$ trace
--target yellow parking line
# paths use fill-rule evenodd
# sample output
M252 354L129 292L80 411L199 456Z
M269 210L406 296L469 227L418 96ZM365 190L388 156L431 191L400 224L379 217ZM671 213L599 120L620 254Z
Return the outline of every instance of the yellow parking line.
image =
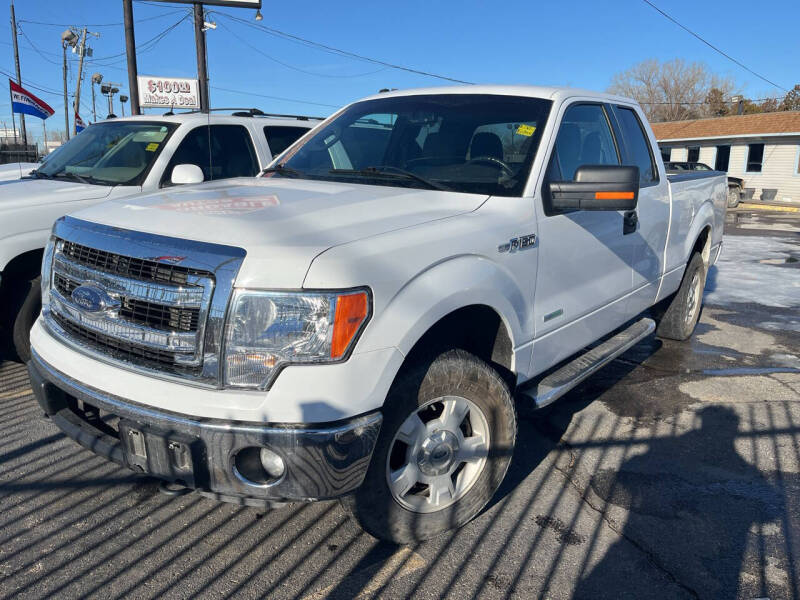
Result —
M800 212L800 207L790 206L783 206L769 205L746 203L740 203L737 207L738 209L771 211L778 212Z
M0 400L28 396L32 391L28 385L8 391L0 393Z

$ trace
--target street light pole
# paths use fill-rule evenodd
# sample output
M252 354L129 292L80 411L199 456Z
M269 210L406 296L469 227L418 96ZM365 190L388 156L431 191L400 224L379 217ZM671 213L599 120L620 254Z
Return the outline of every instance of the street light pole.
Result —
M91 78L92 100L93 118L93 122L97 122L96 110L95 91L94 85L102 83L103 78L102 74L98 73L94 73Z

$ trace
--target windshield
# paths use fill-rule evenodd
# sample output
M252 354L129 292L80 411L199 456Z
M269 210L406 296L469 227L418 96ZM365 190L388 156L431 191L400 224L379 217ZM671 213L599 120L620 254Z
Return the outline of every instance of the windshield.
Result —
M381 185L403 186L505 196L521 196L552 102L543 99L500 95L449 94L391 97L359 102L349 107L314 135L288 152L277 165L268 170L267 176L280 176Z
M34 173L35 177L72 179L103 185L140 185L175 127L175 124L135 121L111 121L92 125L47 157L46 161Z

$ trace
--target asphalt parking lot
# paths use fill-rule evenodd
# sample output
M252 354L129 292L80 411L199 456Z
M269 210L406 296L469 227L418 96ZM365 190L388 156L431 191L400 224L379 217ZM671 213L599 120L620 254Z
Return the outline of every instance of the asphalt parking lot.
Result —
M462 530L415 547L397 548L377 541L361 531L336 502L294 505L265 513L217 502L192 494L172 498L159 493L156 482L116 466L80 448L43 417L30 392L24 366L6 359L0 368L0 597L157 597L222 596L296 598L408 597L693 598L800 598L800 214L729 213L723 256L709 274L704 311L694 337L686 344L647 339L546 412L521 422L512 468L496 498L480 516Z

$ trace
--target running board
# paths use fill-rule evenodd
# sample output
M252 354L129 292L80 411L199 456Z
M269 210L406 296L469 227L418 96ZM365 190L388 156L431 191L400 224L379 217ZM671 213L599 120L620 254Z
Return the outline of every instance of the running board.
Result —
M517 393L522 399L531 401L537 409L545 407L553 402L653 332L656 327L655 322L648 318L643 318L617 334L595 347L580 355L556 371L533 383L519 389Z

